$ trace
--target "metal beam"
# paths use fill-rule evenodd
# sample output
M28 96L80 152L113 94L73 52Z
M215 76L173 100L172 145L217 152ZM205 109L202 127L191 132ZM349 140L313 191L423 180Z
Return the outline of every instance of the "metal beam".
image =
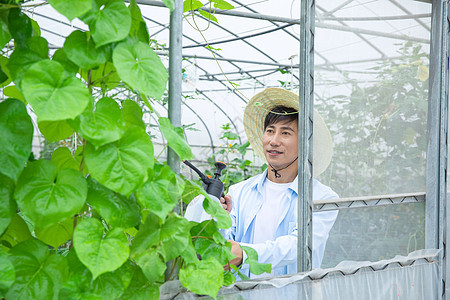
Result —
M312 134L313 122L313 102L314 80L314 13L315 5L314 0L303 0L301 6L300 47L299 57L300 67L300 78L299 83L300 87L299 98L299 136L298 141L299 145L298 150L298 225L299 231L298 235L297 260L297 272L305 272L311 270L312 266L312 172L313 174L312 163L313 159L312 154L313 138Z

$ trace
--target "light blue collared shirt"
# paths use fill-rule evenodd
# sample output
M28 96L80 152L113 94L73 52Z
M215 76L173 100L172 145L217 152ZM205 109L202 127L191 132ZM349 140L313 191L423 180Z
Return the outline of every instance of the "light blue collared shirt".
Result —
M232 211L229 213L232 220L232 227L226 231L225 238L234 240L244 246L248 246L256 250L258 254L258 261L261 263L271 263L274 276L297 273L297 241L298 231L297 227L298 187L298 178L296 178L289 187L286 193L289 201L284 201L284 205L281 210L281 218L278 223L275 236L275 240L263 243L253 244L253 236L256 216L263 203L262 191L264 182L267 176L267 171L230 187L228 194L230 194L233 204ZM338 215L338 211L313 212L313 241L312 264L312 268L319 268L322 260L328 235ZM313 199L318 200L338 198L338 195L330 188L322 184L317 180L313 178ZM240 271L249 277L249 266L245 263ZM243 262L247 258L244 251L244 255Z

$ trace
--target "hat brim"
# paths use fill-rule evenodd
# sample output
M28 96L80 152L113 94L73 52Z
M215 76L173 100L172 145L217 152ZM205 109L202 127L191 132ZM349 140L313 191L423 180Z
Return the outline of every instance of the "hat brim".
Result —
M293 108L299 111L299 96L289 91L279 88L268 88L263 91L253 96L247 104L244 113L244 128L249 141L256 154L264 161L266 161L263 149L262 141L264 130L264 121L267 114L275 107L280 105ZM314 108L314 116L313 131L314 135L313 148L313 176L317 177L327 169L331 161L333 150L332 140L331 135L323 119Z

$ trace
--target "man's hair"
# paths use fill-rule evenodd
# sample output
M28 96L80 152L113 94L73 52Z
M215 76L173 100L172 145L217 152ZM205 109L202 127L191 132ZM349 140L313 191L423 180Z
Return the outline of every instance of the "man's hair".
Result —
M264 130L270 125L281 122L285 123L289 123L293 121L298 121L298 112L296 109L288 107L282 106L276 106L267 114L264 123Z

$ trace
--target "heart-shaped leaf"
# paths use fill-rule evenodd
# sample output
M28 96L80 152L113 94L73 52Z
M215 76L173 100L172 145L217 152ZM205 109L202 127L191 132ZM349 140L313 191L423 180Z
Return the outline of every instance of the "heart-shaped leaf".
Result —
M231 219L228 213L223 208L219 203L219 202L213 199L209 196L209 195L205 194L205 199L203 203L203 207L207 213L217 220L217 226L220 228L226 229L230 227L231 227L232 223Z
M72 32L66 39L64 45L64 51L69 59L77 65L83 69L87 70L95 68L100 65L105 63L107 59L107 55L105 47L101 47L97 48L92 39L89 38L89 33L78 30Z
M104 236L104 228L100 221L92 218L88 219L85 219L76 226L73 239L76 252L79 259L91 272L94 280L100 275L104 273L116 270L128 259L129 251L128 241L124 232L119 228L115 228L109 231Z
M79 212L83 206L85 202L87 194L87 185L86 181L81 173L72 169L64 169L58 172L57 168L52 162L44 160L38 160L30 163L24 170L18 180L15 192L15 198L21 210L27 217L31 219L38 228L43 228L68 218Z
M129 228L138 225L140 221L140 209L134 197L127 198L122 195L112 191L100 184L95 180L90 177L87 179L89 188L87 202L113 227Z
M66 120L61 120L59 121L44 121L38 122L38 125L39 129L46 139L50 142L55 142L69 137L74 133L74 129L68 124Z
M180 255L186 248L188 244L190 237L190 226L188 221L184 218L173 213L168 216L162 227L160 235L161 241L161 250L166 262Z
M17 89L17 86L13 85L11 85L4 88L3 91L4 96L6 96L10 98L14 98L19 100L25 104L26 105L27 103L24 98L22 93Z
M184 188L184 181L177 179L176 173L172 171L170 167L166 165L165 166L157 165L153 173L157 173L152 177L149 173L149 178L142 187L139 188L136 193L137 198L141 206L146 209L157 215L161 220L165 220L168 213L173 210L179 199Z
M184 137L184 134L182 129L173 126L168 118L160 117L158 121L160 126L161 131L162 131L167 141L169 147L173 149L177 154L180 158L180 160L192 159L194 156L191 150Z
M89 103L91 96L90 92L79 79L68 75L61 64L55 61L43 60L32 65L25 75L22 81L22 90L26 100L33 108L37 116L39 121L55 121L59 120L72 119L81 114Z
M49 251L47 246L38 240L33 239L22 242L11 249L9 258L13 264L16 271L16 277L14 282L5 296L6 299L58 299L59 290L62 284L66 279L68 274L67 263L63 256L55 254Z
M193 264L189 264L185 269L181 269L179 273L181 284L194 293L205 295L209 295L215 299L219 290L223 284L223 267L217 260L213 259L199 261Z
M80 18L84 22L88 25L97 48L106 44L122 40L128 35L131 25L131 18L130 11L122 0L94 0L90 11Z
M203 3L201 1L197 0L184 0L183 5L183 10L184 12L196 10L197 9L203 7Z
M84 138L94 145L97 148L106 144L119 140L125 132L125 124L119 105L111 98L104 97L96 103L95 111L86 111L76 118L72 124L76 130L82 134Z
M12 219L16 213L17 207L13 197L14 189L14 182L9 178L1 174L0 175L0 237L11 222Z
M59 0L49 0L48 2L53 8L66 17L71 21L76 18L80 17L89 11L92 7L92 0L79 0L75 1Z
M142 183L146 175L148 169L153 167L154 162L153 149L153 145L149 137L142 128L134 126L130 126L119 141L105 145L97 149L90 143L87 143L85 151L85 159L87 166L91 173L92 177L105 186L112 190L128 196Z
M20 101L15 99L8 99L0 104L0 173L2 173L16 181L19 174L23 169L30 155L33 135L33 127L31 119L24 104Z
M130 43L124 42L115 47L113 54L113 62L121 79L133 88L148 96L156 99L160 99L165 91L168 78L168 74L166 69L158 56L149 45L139 41L135 43Z
M36 229L35 232L37 238L56 249L61 245L72 238L74 226L74 219L70 218L49 226L44 229Z

